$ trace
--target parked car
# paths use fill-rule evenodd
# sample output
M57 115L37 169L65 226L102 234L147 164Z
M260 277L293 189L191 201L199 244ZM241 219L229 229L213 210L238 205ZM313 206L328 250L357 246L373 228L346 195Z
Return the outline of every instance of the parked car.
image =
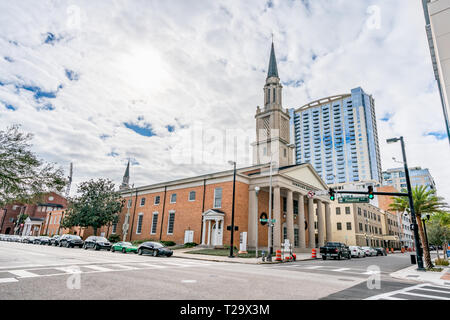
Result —
M386 256L387 254L385 248L384 248L376 247L378 248L374 248L377 252L376 256L377 254L377 256L381 255L382 256Z
M26 236L22 239L22 243L34 243L34 241L36 237L34 236Z
M173 252L173 251L169 249L162 244L158 242L153 242L149 241L151 242L145 242L138 246L138 254L140 255L148 253L151 253L154 257L159 256L164 256L168 257L172 256Z
M130 242L117 242L111 246L111 252L120 251L123 253L131 252L136 253L138 252L138 248L137 246L133 246Z
M375 256L377 255L377 251L373 248L371 247L365 246L361 248L365 251L366 256Z
M59 240L59 245L60 247L64 246L68 248L78 246L80 249L83 245L83 241L80 236L77 235L65 234L61 236Z
M360 247L356 246L349 246L349 248L351 252L351 256L353 257L360 258L365 257L365 253Z
M46 245L50 242L50 237L46 236L41 236L37 237L34 241L35 244Z
M348 246L347 247L344 243L336 242L328 242L325 246L321 247L320 248L320 254L322 255L322 259L325 260L329 257L332 257L339 260L343 257L346 257L347 259L351 259L351 252Z
M95 250L99 250L103 249L110 250L111 248L111 244L106 238L97 236L90 236L85 240L83 248L86 249L90 248L94 248Z
M54 235L50 240L50 241L49 245L53 245L58 246L59 244L59 240L61 236L59 235Z

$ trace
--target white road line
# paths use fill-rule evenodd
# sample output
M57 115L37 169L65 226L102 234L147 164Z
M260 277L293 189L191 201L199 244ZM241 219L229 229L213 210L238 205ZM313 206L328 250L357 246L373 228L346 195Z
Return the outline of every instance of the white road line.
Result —
M24 278L33 277L37 277L40 275L24 270L10 270L6 272L8 272L13 274L19 277Z
M307 267L304 267L304 269L318 269L323 267L321 266L311 266Z
M195 283L198 281L196 280L183 280L180 282L185 283Z
M7 283L14 282L18 282L18 280L14 278L0 278L0 283Z
M450 300L449 298L438 296L429 295L414 293L409 291L405 291L405 292L400 293L406 295L411 295L420 297L424 297L429 298L443 300Z
M381 299L392 300L405 300L407 299L392 297L385 297Z
M138 268L130 266L118 264L110 264L107 266L112 267L117 267L124 270L137 270Z
M362 274L367 275L378 274L382 273L379 271L369 271L361 273Z
M341 268L337 269L330 270L336 272L340 272L350 270L350 268Z
M53 269L65 272L66 273L82 273L82 272L79 267L75 266L70 267L70 266L68 267L61 267L51 268L49 269Z
M158 265L147 263L137 263L134 265L139 266L147 267L156 268L167 268L164 266Z
M95 265L91 265L87 266L86 265L82 267L92 269L94 269L92 270L105 272L111 271L115 271L115 270Z
M450 291L446 291L434 289L422 288L424 287L420 288L420 290L428 291L432 292L443 293L448 295L449 293L450 295ZM440 289L439 287L438 289Z
M365 299L366 300L376 300L383 299L396 298L392 296L394 296L398 294L403 294L407 295L425 297L434 299L445 300L450 300L449 298L435 296L429 295L419 294L411 292L411 291L416 290L423 290L422 287L426 286L431 287L429 286L435 287L439 289L442 288L433 285L427 284L420 284L418 285L409 287L394 291L385 293L383 294L373 296Z
M190 266L184 263L170 262L164 262L165 265L170 265L182 267L190 267Z

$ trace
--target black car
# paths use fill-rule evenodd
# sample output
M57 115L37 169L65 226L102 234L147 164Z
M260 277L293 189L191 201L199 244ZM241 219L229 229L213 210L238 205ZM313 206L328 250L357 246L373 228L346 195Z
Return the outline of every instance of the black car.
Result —
M50 241L50 238L47 236L40 236L36 238L35 238L33 242L34 244L38 244L42 245L47 244L47 246Z
M83 246L83 241L80 236L76 235L64 234L66 235L62 235L59 240L59 246L61 247L63 246L68 248L70 247L72 248L76 246L80 248Z
M383 248L374 248L377 252L377 256L381 255L382 256L386 256L387 254L385 249Z
M85 240L83 248L86 249L90 248L94 248L95 250L99 250L103 249L110 250L111 248L111 244L106 238L97 236L90 236Z
M28 243L26 244L34 243L34 241L36 237L34 236L26 236L22 239L22 243Z
M164 256L168 257L172 256L173 252L173 251L169 249L162 244L158 242L143 242L138 248L138 254L140 255L148 253L151 253L154 257L159 256Z
M57 235L54 235L50 240L50 241L49 245L53 245L58 246L59 244L59 240L61 236Z

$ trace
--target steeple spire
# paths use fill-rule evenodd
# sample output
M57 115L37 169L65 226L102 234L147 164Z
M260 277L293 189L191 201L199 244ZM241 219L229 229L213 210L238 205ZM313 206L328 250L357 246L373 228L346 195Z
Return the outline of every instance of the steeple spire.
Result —
M267 78L274 77L275 77L279 78L278 74L277 65L275 54L273 39L272 38L272 42L271 51L269 65Z
M130 160L129 160L126 168L125 173L123 177L123 181L121 186L120 187L121 191L123 189L128 189L129 187L129 180L130 176L129 172L130 166Z

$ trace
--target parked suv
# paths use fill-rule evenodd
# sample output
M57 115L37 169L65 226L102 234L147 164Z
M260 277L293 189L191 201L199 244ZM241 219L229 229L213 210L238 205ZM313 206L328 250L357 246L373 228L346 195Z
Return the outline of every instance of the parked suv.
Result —
M349 248L351 252L351 256L354 257L358 258L365 257L365 252L357 246L349 246Z
M43 244L48 244L50 240L51 239L47 236L40 236L35 239L34 239L33 243L36 244L45 245Z
M83 241L80 236L76 235L64 234L66 235L62 235L59 240L59 245L60 247L64 246L68 248L78 246L80 249L83 245Z
M346 257L347 259L351 259L351 252L348 246L347 247L344 243L334 242L328 242L324 247L320 247L320 253L322 257L323 261L327 259L327 257L332 257L339 260L343 257Z
M105 250L110 250L111 248L111 244L106 238L97 236L91 236L87 238L84 243L84 249L93 248L96 250L107 249Z

